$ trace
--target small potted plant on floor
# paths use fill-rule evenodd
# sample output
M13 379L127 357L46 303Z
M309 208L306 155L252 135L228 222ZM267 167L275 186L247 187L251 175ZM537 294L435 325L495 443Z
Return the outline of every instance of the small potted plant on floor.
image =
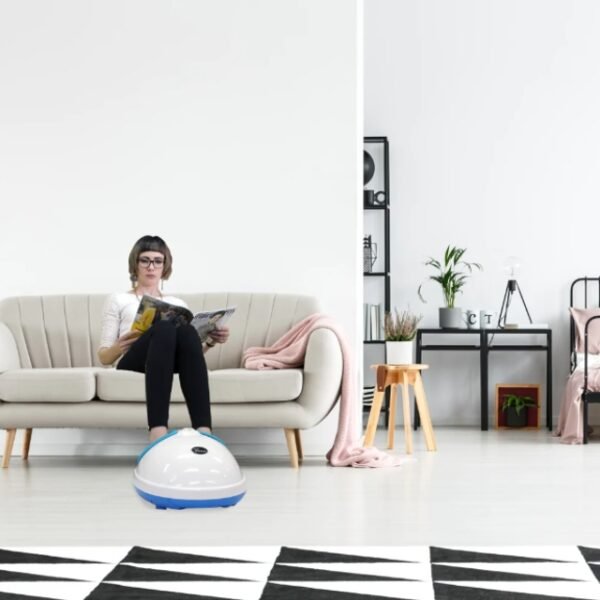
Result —
M526 427L528 420L528 408L538 407L537 403L529 396L509 393L504 395L503 397L501 409L505 414L505 422L507 427L518 428Z
M390 312L386 313L384 323L384 327L386 346L386 364L413 364L413 347L418 325L423 316L413 314L407 310L400 313L394 308L394 315Z
M449 246L445 250L442 262L430 257L425 264L437 270L436 274L429 277L429 279L438 283L442 288L446 306L439 309L439 324L441 328L460 328L464 326L461 309L455 306L456 295L460 293L473 269L483 270L481 264L462 260L467 249ZM418 295L422 301L426 302L421 292L423 284L418 287Z

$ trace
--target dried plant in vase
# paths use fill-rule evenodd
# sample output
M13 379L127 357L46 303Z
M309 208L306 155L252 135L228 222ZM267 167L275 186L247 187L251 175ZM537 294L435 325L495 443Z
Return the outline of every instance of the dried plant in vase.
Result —
M384 323L384 329L386 344L386 364L409 364L413 363L413 341L417 333L418 325L422 318L422 315L416 315L407 310L400 312L394 308L394 315L390 312L386 313Z
M418 323L422 320L422 315L416 315L407 310L400 313L394 308L394 315L390 312L386 312L384 323L385 341L410 341L414 339L417 333Z

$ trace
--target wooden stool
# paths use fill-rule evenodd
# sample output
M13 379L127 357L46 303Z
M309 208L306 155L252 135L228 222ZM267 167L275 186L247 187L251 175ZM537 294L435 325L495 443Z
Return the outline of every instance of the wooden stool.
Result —
M426 446L429 451L433 451L437 449L424 389L420 372L422 370L429 369L428 365L422 364L398 365L381 364L370 366L377 370L376 376L377 382L376 388L365 434L364 447L370 447L373 443L386 387L391 385L388 431L388 448L394 448L395 412L397 385L402 384L403 400L403 410L406 450L408 454L412 454L412 435L409 396L409 385L413 386L418 410L425 437Z

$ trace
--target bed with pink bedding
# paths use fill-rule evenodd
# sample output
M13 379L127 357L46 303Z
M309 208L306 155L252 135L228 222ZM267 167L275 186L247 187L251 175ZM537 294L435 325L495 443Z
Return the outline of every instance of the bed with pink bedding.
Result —
M588 307L590 287L599 300L596 306L600 305L600 277L585 277L576 279L571 286L570 318L571 324L571 372L562 398L556 434L561 437L561 443L572 444L587 443L588 433L588 407L590 403L600 403L600 308L596 307L592 308ZM575 308L575 296L579 290L579 299L583 295L583 308Z
M571 373L567 382L561 404L556 434L561 438L561 443L574 444L580 444L584 442L583 437L584 430L583 425L584 418L583 411L584 372L583 364ZM588 367L588 374L587 387L588 393L600 393L600 367L592 368Z

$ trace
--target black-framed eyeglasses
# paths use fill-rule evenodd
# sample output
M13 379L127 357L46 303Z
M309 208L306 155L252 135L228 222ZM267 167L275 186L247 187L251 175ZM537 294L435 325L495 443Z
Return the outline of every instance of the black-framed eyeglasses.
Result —
M162 267L164 264L164 258L157 258L151 259L147 257L139 257L138 260L138 264L145 268L149 268L151 264L158 268Z

